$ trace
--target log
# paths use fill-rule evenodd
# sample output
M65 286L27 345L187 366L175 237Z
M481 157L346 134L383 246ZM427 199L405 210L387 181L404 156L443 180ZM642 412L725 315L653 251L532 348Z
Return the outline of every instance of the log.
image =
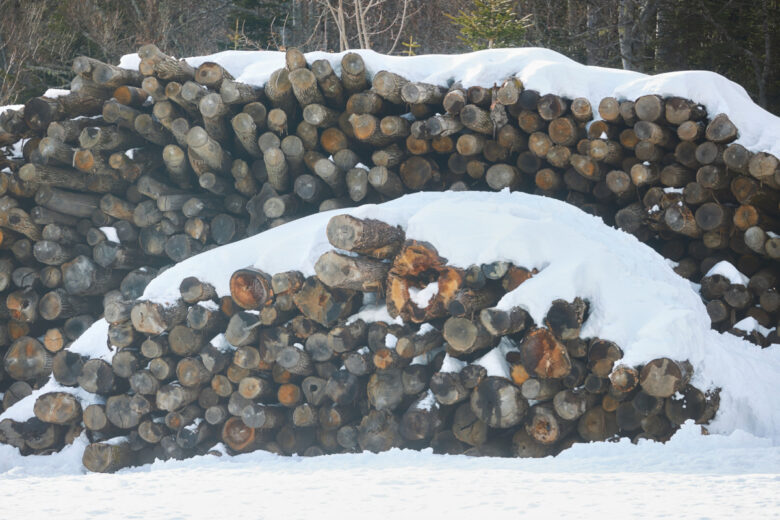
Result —
M429 384L432 391L437 401L443 405L453 405L464 401L469 398L470 394L469 390L464 387L457 373L439 372L435 372L431 377Z
M640 385L643 391L652 396L664 398L669 397L685 387L691 376L692 369L687 362L679 363L667 358L658 358L646 364L640 372Z
M381 292L391 264L367 258L351 257L331 251L323 254L315 264L315 271L319 279L328 286L343 289L348 289L366 292Z
M552 406L548 404L538 404L530 408L525 426L526 433L537 442L543 445L549 445L556 444L567 436L573 429L576 424L572 421L567 421L557 416Z
M75 396L66 392L49 392L39 396L35 401L33 412L38 419L46 423L62 425L74 423L81 420L82 412L81 404Z
M134 327L137 331L151 335L154 335L169 331L186 319L186 307L182 302L177 302L170 306L165 306L161 304L147 301L140 301L134 306L131 312L131 319Z
M83 364L81 372L78 378L78 385L88 392L96 393L106 395L113 389L115 382L115 376L111 367L108 363L100 359L90 359Z
M471 409L475 416L492 428L508 428L516 425L522 421L528 410L528 403L521 394L520 390L509 381L503 378L492 376L488 376L474 390L471 395L470 402Z
M85 449L82 458L82 463L89 471L101 473L111 473L133 464L135 458L128 442L112 443L99 442L90 444Z
M537 328L529 331L520 346L522 364L529 374L535 374L541 378L563 378L571 371L572 364L566 347L557 340L548 328Z
M4 355L3 364L6 373L14 379L21 381L29 381L39 379L44 377L51 373L52 367L52 357L42 344L36 339L31 337L24 336L15 339Z
M361 449L371 451L375 453L386 451L402 444L403 440L400 434L398 422L390 411L386 410L371 410L367 415L363 417L358 428L358 442Z
M447 342L447 350L456 356L463 355L493 347L497 342L498 338L491 335L480 321L473 321L467 318L450 317L444 324L443 333L444 337Z
M586 316L588 308L588 303L580 298L576 298L571 303L564 300L554 300L545 318L545 324L555 336L562 340L569 340L578 337L581 328Z
M271 287L271 276L258 269L246 268L234 272L230 280L230 290L233 300L241 307L245 309L256 309L268 305L273 301L274 293Z

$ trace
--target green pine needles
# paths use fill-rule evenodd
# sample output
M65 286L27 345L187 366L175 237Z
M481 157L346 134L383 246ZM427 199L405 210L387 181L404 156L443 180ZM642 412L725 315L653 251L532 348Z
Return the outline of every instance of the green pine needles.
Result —
M453 24L458 25L462 34L458 37L474 50L506 47L521 46L525 41L525 30L532 25L530 14L519 19L514 7L518 3L511 0L473 0L473 8L467 12L460 10L457 16L446 14Z

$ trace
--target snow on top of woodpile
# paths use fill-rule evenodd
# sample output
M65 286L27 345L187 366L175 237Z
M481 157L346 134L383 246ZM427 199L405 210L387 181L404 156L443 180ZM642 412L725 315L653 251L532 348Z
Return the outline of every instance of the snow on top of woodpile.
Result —
M780 440L780 412L775 395L780 373L780 345L762 349L737 337L712 331L705 307L690 282L675 274L665 259L630 235L607 226L600 220L556 199L506 191L498 193L474 192L416 193L390 202L311 215L232 244L226 245L190 258L165 271L149 284L142 298L169 303L179 298L179 283L189 275L214 285L219 295L229 295L229 277L237 269L252 265L269 273L297 270L313 276L315 260L333 247L327 242L325 228L332 215L348 213L360 218L373 218L404 227L408 237L432 243L451 265L463 267L500 260L541 271L500 300L499 307L518 305L525 307L537 323L541 323L553 299L588 298L591 313L582 330L582 337L598 337L616 342L625 352L624 364L636 365L664 356L679 360L688 359L696 369L692 384L701 389L721 388L721 408L710 431L725 433L740 430ZM71 346L71 350L93 357L108 357L106 321L100 320ZM493 357L486 355L485 364L495 366Z
M446 85L460 80L465 88L472 85L493 86L512 76L519 77L527 88L571 98L586 97L596 110L601 99L611 96L633 100L646 94L687 98L706 106L710 118L722 112L728 115L740 131L738 142L750 150L768 152L780 157L780 119L753 103L744 88L720 75L710 71L685 71L651 75L630 71L582 65L552 50L541 48L512 48L487 50L455 55L388 56L368 50L353 50L363 57L370 77L382 70L394 71L410 80ZM207 61L219 62L239 81L257 85L264 85L274 70L285 66L284 53L275 51L227 51L207 56L186 58L193 67ZM319 59L327 59L339 75L342 53L311 52L305 55L309 63ZM132 54L122 57L120 66L137 69L139 62L138 55Z

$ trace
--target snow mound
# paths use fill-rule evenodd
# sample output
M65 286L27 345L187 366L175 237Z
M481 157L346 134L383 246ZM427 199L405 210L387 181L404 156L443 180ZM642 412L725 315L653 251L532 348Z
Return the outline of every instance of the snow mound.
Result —
M633 100L647 94L687 98L706 106L710 118L721 113L727 114L740 131L738 142L750 150L768 152L780 157L780 119L753 103L744 88L720 75L709 71L685 71L651 75L617 69L582 65L552 50L541 48L515 48L486 50L456 55L387 56L368 50L352 50L362 56L370 77L382 70L392 71L410 80L445 85L459 81L466 87L476 85L491 86L513 76L520 78L526 88L571 98L586 97L596 109L604 97ZM221 64L239 81L256 85L264 85L274 70L285 67L284 53L271 51L227 51L207 56L186 58L193 67L209 60ZM305 55L309 63L319 59L327 59L339 75L342 53L312 52ZM136 53L121 58L120 66L136 69L140 61Z
M577 296L590 300L590 316L582 329L582 337L598 337L616 342L625 352L624 364L638 365L661 356L690 361L696 369L692 384L701 390L721 388L721 407L709 431L726 434L739 429L780 442L780 410L774 397L780 374L780 346L762 349L737 337L712 331L705 307L689 282L678 276L660 255L628 234L604 225L602 221L558 200L521 193L468 192L416 193L387 203L316 214L185 260L158 276L147 287L142 298L169 304L177 299L180 282L189 275L214 285L219 295L229 295L229 277L237 269L252 265L269 273L297 270L311 276L318 256L331 249L324 230L332 215L348 213L360 218L373 218L404 227L408 237L431 242L451 265L463 267L502 259L541 272L501 299L499 307L523 306L537 323L541 323L552 301L559 298L570 300ZM106 346L107 324L101 319L71 346L71 350L93 357L106 358L112 354ZM20 419L19 410L31 410L36 392L1 415L0 419L12 416ZM480 362L500 375L496 355L487 355ZM371 304L365 313L383 319L381 311Z

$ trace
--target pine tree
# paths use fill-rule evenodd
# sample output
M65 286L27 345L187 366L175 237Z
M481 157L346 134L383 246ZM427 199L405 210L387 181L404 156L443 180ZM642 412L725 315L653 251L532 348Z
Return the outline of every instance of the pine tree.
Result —
M457 16L447 15L455 25L459 26L461 34L459 38L474 50L489 48L509 47L522 45L525 40L525 29L530 26L530 14L519 19L514 8L515 1L507 0L474 0L472 9L467 12L460 10Z

